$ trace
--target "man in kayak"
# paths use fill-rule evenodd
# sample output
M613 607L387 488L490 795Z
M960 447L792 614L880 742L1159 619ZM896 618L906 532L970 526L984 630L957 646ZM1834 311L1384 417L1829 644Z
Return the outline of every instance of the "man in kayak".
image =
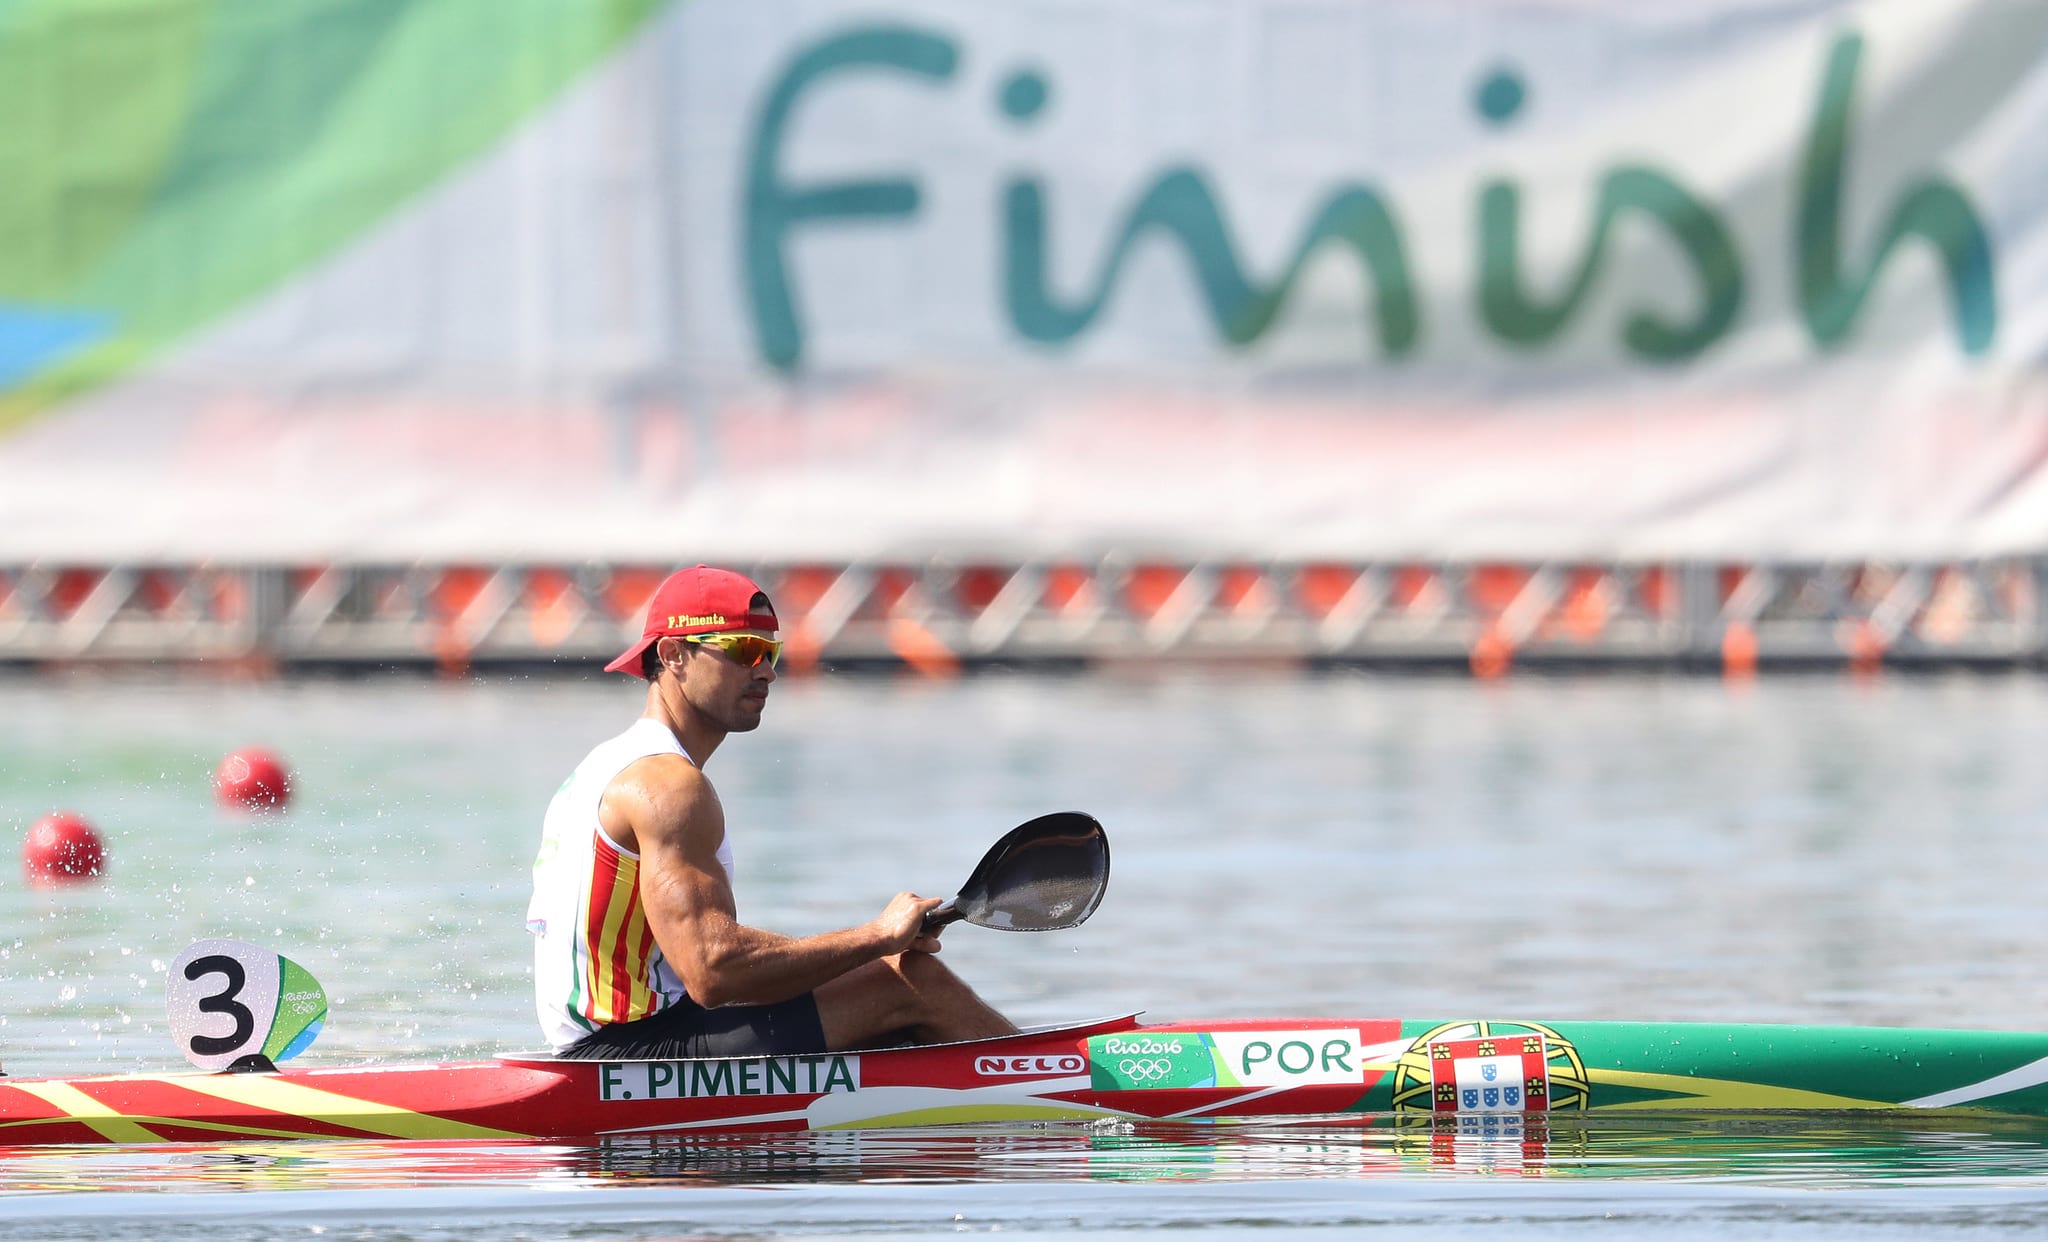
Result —
M606 667L648 680L644 713L625 732L595 747L557 791L546 812L527 925L535 935L536 1004L544 1032L561 1056L577 1058L791 1055L843 1050L899 1041L942 1042L1013 1033L1015 1028L934 957L939 934L922 930L923 915L941 901L899 892L873 920L857 927L794 938L748 926L737 919L732 883L733 851L720 801L702 768L729 734L759 727L780 656L776 614L765 592L742 574L701 565L669 575L651 600L640 639Z

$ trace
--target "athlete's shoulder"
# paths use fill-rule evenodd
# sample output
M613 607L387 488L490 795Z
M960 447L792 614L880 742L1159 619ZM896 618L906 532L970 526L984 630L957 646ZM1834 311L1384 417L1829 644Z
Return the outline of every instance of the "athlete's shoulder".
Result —
M723 813L715 791L703 772L682 755L665 753L643 756L621 770L608 786L604 796L605 809L623 816L634 837L643 841L701 830L723 835Z
M608 783L607 795L629 796L644 800L667 800L699 797L709 791L710 785L703 772L685 756L679 753L662 752L640 756L625 764Z

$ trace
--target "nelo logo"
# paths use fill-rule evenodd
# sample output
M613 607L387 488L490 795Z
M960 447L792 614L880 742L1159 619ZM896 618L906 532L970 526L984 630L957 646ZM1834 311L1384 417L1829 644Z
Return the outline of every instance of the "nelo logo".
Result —
M975 1068L979 1076L1034 1076L1068 1074L1079 1074L1085 1070L1087 1064L1082 1057L1075 1055L1055 1056L982 1056L977 1058Z

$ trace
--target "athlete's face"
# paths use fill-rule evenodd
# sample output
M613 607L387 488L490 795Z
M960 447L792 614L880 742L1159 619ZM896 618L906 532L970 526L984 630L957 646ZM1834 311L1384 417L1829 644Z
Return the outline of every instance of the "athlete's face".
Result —
M676 640L683 663L682 681L686 699L709 722L728 733L751 731L760 725L771 685L776 680L775 661L756 645ZM761 631L747 630L731 634L756 638L772 644L773 636ZM723 641L726 634L705 637Z

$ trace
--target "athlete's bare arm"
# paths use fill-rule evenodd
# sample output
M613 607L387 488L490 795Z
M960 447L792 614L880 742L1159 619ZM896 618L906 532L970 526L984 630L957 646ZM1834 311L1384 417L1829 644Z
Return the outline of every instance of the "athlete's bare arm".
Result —
M600 806L600 820L609 836L640 857L639 885L643 905L656 941L694 1000L707 1008L728 1004L772 1004L805 993L872 961L908 950L936 952L939 936L922 932L922 915L940 901L900 892L875 919L861 926L798 938L747 926L737 920L733 893L715 853L725 834L723 811L714 789L695 765L678 755L654 755L636 761L613 780Z

